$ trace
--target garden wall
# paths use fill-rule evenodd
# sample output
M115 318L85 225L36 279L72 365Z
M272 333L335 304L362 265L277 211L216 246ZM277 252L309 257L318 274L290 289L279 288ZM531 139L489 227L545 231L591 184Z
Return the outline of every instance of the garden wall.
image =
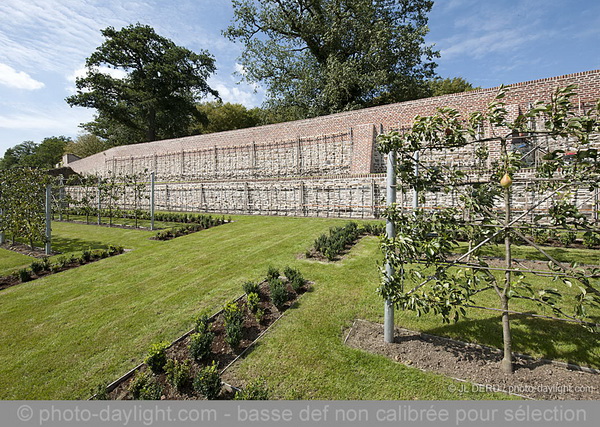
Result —
M379 206L384 205L385 157L376 150L375 141L377 134L408 127L415 116L433 114L439 106L452 106L465 113L482 109L493 99L499 88L491 88L370 108L310 119L239 130L117 147L83 159L67 162L77 173L88 174L129 173L154 171L157 179L156 198L157 209L283 215L361 217L377 217ZM583 111L589 109L600 96L600 70L596 70L511 85L505 101L510 115L515 116L526 109L537 100L548 100L553 89L571 84L578 84L578 108ZM470 169L479 167L473 152L476 146L452 152L421 155L424 161L440 161ZM428 200L427 205L438 206L453 204L449 195L445 200ZM499 155L499 147L494 143L489 148L491 161ZM531 156L533 164L544 154L535 151ZM548 147L556 142L548 141Z

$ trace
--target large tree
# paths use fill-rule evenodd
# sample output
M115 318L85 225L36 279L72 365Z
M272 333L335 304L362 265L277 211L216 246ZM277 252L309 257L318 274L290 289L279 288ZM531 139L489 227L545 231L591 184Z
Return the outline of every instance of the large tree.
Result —
M0 161L0 169L21 168L25 167L47 169L53 168L61 161L65 148L70 141L71 143L71 138L63 136L44 138L40 144L30 141L26 141L6 150L4 157Z
M259 108L253 108L249 109L241 104L237 104L217 102L206 102L197 105L197 108L205 119L197 122L192 126L191 134L204 134L253 127L263 123L262 118L263 114Z
M186 135L193 118L199 114L194 104L202 97L209 94L218 97L218 93L208 85L206 80L216 70L214 58L206 51L195 53L157 34L152 27L137 23L117 30L111 26L101 31L105 40L86 61L87 76L76 79L77 93L65 100L72 106L81 106L97 109L98 113L95 121L87 124L86 129L96 129L100 137L111 137L103 134L115 129L127 136L128 143L143 142ZM108 68L125 72L123 78L107 72Z
M240 41L245 45L240 61L244 68L243 75L246 81L265 85L267 92L267 107L284 111L287 116L307 117L416 98L428 95L427 79L433 77L437 52L425 44L424 37L427 33L427 15L434 2L427 0L232 0L234 8L234 20L224 34L233 41Z

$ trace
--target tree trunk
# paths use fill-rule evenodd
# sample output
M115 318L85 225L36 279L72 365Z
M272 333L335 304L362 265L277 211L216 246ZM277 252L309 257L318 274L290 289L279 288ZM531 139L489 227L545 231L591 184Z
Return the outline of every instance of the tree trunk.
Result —
M504 188L505 198L505 258L505 265L506 267L504 288L500 297L501 301L501 307L503 311L502 316L503 339L504 355L501 365L502 371L510 375L513 371L512 356L512 347L510 325L509 315L508 311L509 305L509 299L508 294L511 284L511 271L512 265L511 242L509 227L511 214L510 193L510 188Z

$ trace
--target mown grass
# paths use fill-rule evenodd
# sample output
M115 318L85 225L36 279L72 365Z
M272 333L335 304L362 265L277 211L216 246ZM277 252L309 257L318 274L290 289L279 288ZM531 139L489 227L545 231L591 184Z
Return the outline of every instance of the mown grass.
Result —
M35 258L5 249L0 249L0 276L11 274L21 268L28 266Z
M304 295L295 309L291 310L235 370L240 378L265 376L279 398L360 399L420 399L501 398L505 396L480 393L459 395L448 392L449 379L400 365L382 357L351 349L343 345L343 333L355 318L382 321L382 301L375 291L379 280L375 262L380 258L377 238L365 237L342 262L322 263L299 258L318 236L340 220L234 216L235 222L165 242L149 240L152 232L54 222L55 241L62 241L65 247L97 245L122 245L132 252L0 291L0 397L7 399L37 399L86 398L91 388L99 383L111 381L141 361L151 343L163 340L170 341L189 329L191 317L203 308L216 311L228 300L242 293L241 282L263 277L269 265L298 267L307 278L316 282L313 292ZM551 350L556 357L591 364L598 359L598 341L586 335L575 336L569 328L555 322L515 320L516 351L544 354ZM497 314L474 312L468 321L448 326L433 316L415 317L414 313L399 312L396 321L401 326L497 345L499 323ZM544 342L544 335L553 337L553 350ZM531 341L541 327L542 337Z

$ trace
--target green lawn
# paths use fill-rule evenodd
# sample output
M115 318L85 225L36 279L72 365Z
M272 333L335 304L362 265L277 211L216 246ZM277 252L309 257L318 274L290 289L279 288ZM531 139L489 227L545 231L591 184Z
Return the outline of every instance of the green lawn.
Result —
M505 396L480 393L458 395L448 392L449 379L398 364L379 356L371 355L343 346L343 332L355 318L382 321L382 303L375 291L379 279L375 263L379 256L377 238L364 238L342 262L328 264L298 258L318 235L333 225L340 225L340 220L322 219L234 216L235 222L165 242L148 240L152 232L54 222L55 244L72 249L117 244L133 250L125 254L0 291L0 397L4 399L61 399L86 398L94 385L113 380L141 361L150 344L162 340L170 341L189 329L191 317L203 307L215 311L226 301L241 294L241 282L261 278L269 265L298 267L306 277L316 282L314 291L304 295L296 308L290 311L235 370L241 378L265 376L279 398L358 399L412 399L501 398ZM600 352L596 337L555 322L519 320L515 324L515 351L544 355L599 366ZM498 346L500 326L497 315L486 312L473 312L471 318L456 325L442 326L440 319L429 316L417 319L413 313L397 313L397 323L403 326Z
M0 249L0 275L7 275L12 273L21 268L28 266L34 259L34 258L11 251L10 250Z

